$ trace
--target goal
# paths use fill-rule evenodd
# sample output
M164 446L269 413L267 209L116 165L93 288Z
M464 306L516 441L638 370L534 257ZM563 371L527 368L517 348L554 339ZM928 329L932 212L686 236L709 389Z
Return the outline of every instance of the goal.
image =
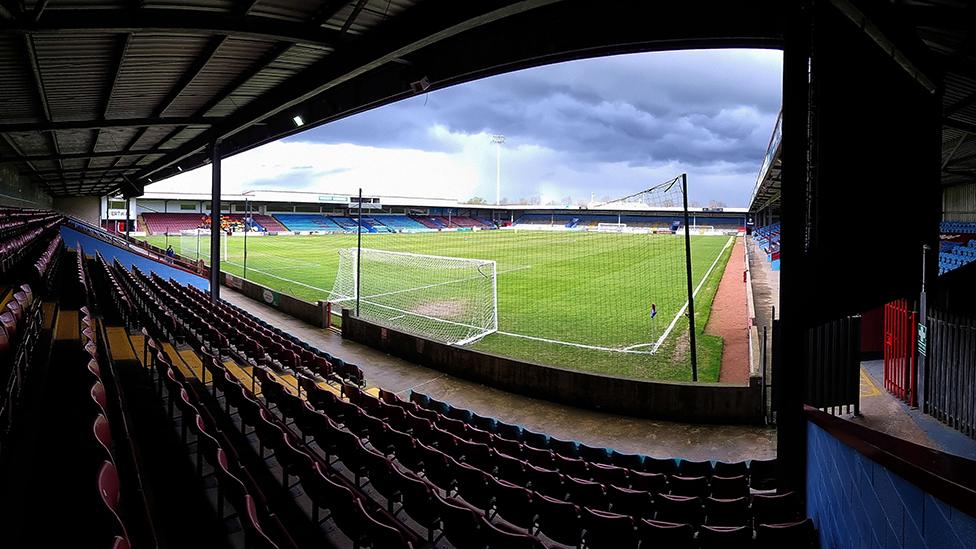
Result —
M628 226L624 223L604 223L602 222L597 224L597 232L623 232Z
M362 248L339 249L339 266L329 300L335 308L356 310L358 304L360 318L419 336L453 345L466 345L497 331L497 266L494 260L459 258Z
M209 259L210 255L210 243L211 241L209 229L193 229L180 231L179 253L182 257L196 261L202 258ZM221 233L220 238L221 260L228 261L228 238Z

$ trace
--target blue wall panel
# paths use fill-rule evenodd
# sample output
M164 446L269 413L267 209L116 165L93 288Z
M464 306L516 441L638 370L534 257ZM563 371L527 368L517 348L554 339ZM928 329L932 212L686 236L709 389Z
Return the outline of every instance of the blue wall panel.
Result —
M105 259L111 263L115 259L128 268L134 265L144 272L154 272L167 279L171 278L183 284L191 284L204 290L209 290L209 280L185 271L159 262L134 252L128 251L83 233L62 225L61 234L66 246L76 248L79 241L87 256L92 256L99 251Z
M845 548L884 549L969 549L976 548L976 519L930 495L841 442L813 423L808 422L807 497L808 514L812 517L819 531L821 549Z

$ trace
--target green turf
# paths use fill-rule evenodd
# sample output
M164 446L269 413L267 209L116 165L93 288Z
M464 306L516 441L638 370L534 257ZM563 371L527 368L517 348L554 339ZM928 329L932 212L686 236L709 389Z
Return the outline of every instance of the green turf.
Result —
M640 235L585 232L517 231L483 231L406 234L363 234L363 247L442 256L496 260L497 270L499 331L617 349L654 342L686 301L683 239L668 235ZM614 375L648 379L691 380L687 319L682 316L656 355L591 350L493 333L472 346L477 349L522 360ZM356 236L339 234L316 236L278 236L247 238L247 279L309 301L327 299L339 264L339 249L356 247ZM718 381L723 339L703 334L710 306L732 247L724 248L729 237L692 236L693 278L696 287L712 263L716 265L695 299L700 381ZM227 238L227 257L221 268L240 277L244 275L244 238ZM180 254L194 259L197 244L192 237L152 236L147 240L164 248L168 242ZM648 318L650 303L656 303L659 313L653 321ZM208 238L201 238L200 249L208 250Z

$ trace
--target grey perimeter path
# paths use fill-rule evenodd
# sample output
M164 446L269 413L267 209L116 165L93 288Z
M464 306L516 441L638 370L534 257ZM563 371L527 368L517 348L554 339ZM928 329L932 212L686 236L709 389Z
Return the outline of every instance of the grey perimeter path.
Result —
M345 340L335 332L315 327L224 287L221 297L275 326L294 335L323 350L361 367L365 374L368 386L376 386L408 398L411 388L456 406L566 440L575 440L589 445L613 448L625 453L638 453L658 457L679 457L687 459L735 461L747 459L767 459L775 456L775 428L753 426L689 424L636 418L593 411L526 397L448 375L435 370L400 359L363 345Z

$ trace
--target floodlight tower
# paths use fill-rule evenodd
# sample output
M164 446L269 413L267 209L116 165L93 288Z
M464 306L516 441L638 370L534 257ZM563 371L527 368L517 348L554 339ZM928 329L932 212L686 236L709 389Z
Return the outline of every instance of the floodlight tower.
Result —
M505 143L505 135L496 134L491 136L491 142L495 144L496 148L496 199L495 204L500 205L500 155L501 145Z

